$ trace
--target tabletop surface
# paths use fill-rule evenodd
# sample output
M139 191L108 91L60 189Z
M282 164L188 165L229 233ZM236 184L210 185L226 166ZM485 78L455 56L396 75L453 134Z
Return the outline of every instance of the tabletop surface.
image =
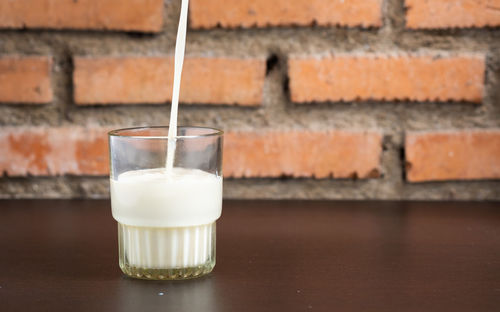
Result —
M0 310L7 311L318 311L500 311L500 203L412 202L274 201L224 201L222 217L217 224L217 263L213 272L206 277L184 281L143 281L125 277L118 268L116 223L112 218L109 200L2 200L0 204Z

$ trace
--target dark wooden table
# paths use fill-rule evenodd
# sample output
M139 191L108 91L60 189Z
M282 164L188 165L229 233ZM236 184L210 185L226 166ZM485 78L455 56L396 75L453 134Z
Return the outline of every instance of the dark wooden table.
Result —
M116 225L111 216L109 201L77 200L9 200L0 202L0 311L265 311L500 311L500 203L397 202L226 201L218 225L216 269L209 276L195 280L162 282L134 280L123 276L118 267Z

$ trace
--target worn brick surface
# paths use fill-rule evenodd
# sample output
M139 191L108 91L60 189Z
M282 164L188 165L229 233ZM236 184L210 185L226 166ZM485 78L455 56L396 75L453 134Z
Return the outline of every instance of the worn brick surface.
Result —
M50 57L42 56L18 56L0 56L0 102L11 103L47 103L52 101L53 95L51 84L51 67L52 61Z
M172 57L131 57L113 58L109 57L93 58L85 58L77 57L75 61L74 83L75 89L75 102L79 104L128 103L163 103L171 101L174 62ZM265 71L265 59L211 58L187 57L184 63L180 99L182 103L257 105L261 105Z
M444 180L500 179L500 128L492 130L469 130L450 132L411 132L407 134L405 143L407 168L407 179L412 182Z
M8 127L1 130L0 135L0 171L10 176L23 176L28 175L45 176L69 174L80 175L105 175L109 173L107 133L109 129L99 128L64 127L56 128L32 127Z
M371 178L380 176L381 136L378 132L354 132L338 131L316 132L303 131L279 132L252 132L230 132L225 135L224 158L224 167L225 177L275 177L284 176L325 178L329 177L342 178ZM0 148L4 151L0 156L0 170L12 176L37 175L45 176L66 174L89 175L108 175L108 149L106 132L110 129L98 128L87 129L78 127L44 128L40 127L28 128L23 127L15 128L3 128L0 134Z
M198 28L209 28L218 26L227 27L256 27L298 25L310 25L314 23L324 26L331 25L354 26L382 26L382 0L292 0L275 0L271 1L265 0L240 0L236 1L214 0L190 0L191 27Z
M163 15L163 0L48 0L0 0L0 28L43 28L66 29L100 29L155 32L161 31Z
M376 132L358 132L336 131L315 132L309 131L287 131L277 132L268 131L264 132L239 132L226 134L224 144L224 175L230 177L276 177L285 176L326 178L330 177L339 178L352 178L357 177L361 178L378 177L380 173L380 162L382 147L382 135Z
M430 1L414 0L405 0L405 4L407 8L406 21L407 28L466 28L492 26L500 26L500 0L434 0Z
M463 100L478 103L482 102L484 87L485 65L485 57L481 55L440 56L436 55L404 55L396 56L369 54L349 55L345 54L322 57L292 57L289 61L289 68L291 97L293 102L351 101L359 99L391 100L442 101L452 100L457 101Z

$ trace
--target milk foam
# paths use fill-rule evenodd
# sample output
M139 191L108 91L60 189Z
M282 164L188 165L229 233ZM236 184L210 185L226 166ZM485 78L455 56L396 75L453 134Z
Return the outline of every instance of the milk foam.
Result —
M150 227L179 227L200 225L212 223L220 217L222 206L222 178L212 174L196 169L176 168L168 172L165 168L130 171L120 174L116 180L110 179L112 209L113 217L119 222L126 225Z

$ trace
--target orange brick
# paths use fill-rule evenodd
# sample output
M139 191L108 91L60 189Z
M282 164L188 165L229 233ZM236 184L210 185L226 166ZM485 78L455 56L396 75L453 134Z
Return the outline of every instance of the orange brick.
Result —
M29 128L16 128L8 127L1 130L0 135L0 171L12 176L24 176L29 174L38 176L72 174L79 175L105 175L109 174L108 157L107 128L88 129L78 127L44 128L39 127Z
M75 59L74 83L75 87L75 102L79 104L130 103L163 103L171 101L173 78L173 57L132 57L114 58L110 57L94 58L79 58ZM265 73L265 59L209 58L190 57L185 59L181 88L180 101L184 103L217 104L260 105L262 96Z
M380 173L380 162L382 147L382 134L374 132L358 132L336 131L319 132L301 131L290 131L286 132L248 132L226 133L224 141L224 175L228 177L278 177L282 176L326 178L331 176L335 178L344 178L357 177L361 178L378 177Z
M9 56L2 56L0 59L0 102L23 103L47 103L52 101L53 95L51 84L51 67L52 61L50 57Z
M190 25L194 28L209 28L218 26L227 27L248 27L285 26L294 25L307 26L315 23L322 26L338 25L347 26L361 26L365 27L382 25L382 0L292 0L240 0L236 1L214 0L191 0L190 11Z
M406 0L405 3L407 7L406 24L408 28L466 28L492 26L500 26L500 0L434 0L430 1L414 0Z
M24 0L20 1L0 0L0 28L42 28L65 29L100 29L152 32L157 32L161 30L163 21L163 0L38 0Z
M349 178L354 177L365 178L378 177L380 173L380 160L382 148L382 135L375 132L361 132L331 131L325 132L294 131L290 132L232 132L225 134L224 157L224 165L225 177L279 177L283 175L298 177L307 177L326 178L332 176L336 178ZM55 128L29 127L4 127L0 133L0 171L12 176L23 176L28 175L45 176L69 174L80 175L109 175L108 158L107 128L59 127Z
M301 58L293 57L289 60L289 67L291 98L295 102L348 101L360 99L388 100L443 101L450 100L480 103L483 97L485 68L485 55L465 55L440 57L436 55L413 55L385 56L374 54L362 54L360 55L342 55L328 56L320 58L312 57Z
M406 135L406 143L407 179L412 182L448 180L500 179L500 129L492 130L473 130L450 132L411 132Z

